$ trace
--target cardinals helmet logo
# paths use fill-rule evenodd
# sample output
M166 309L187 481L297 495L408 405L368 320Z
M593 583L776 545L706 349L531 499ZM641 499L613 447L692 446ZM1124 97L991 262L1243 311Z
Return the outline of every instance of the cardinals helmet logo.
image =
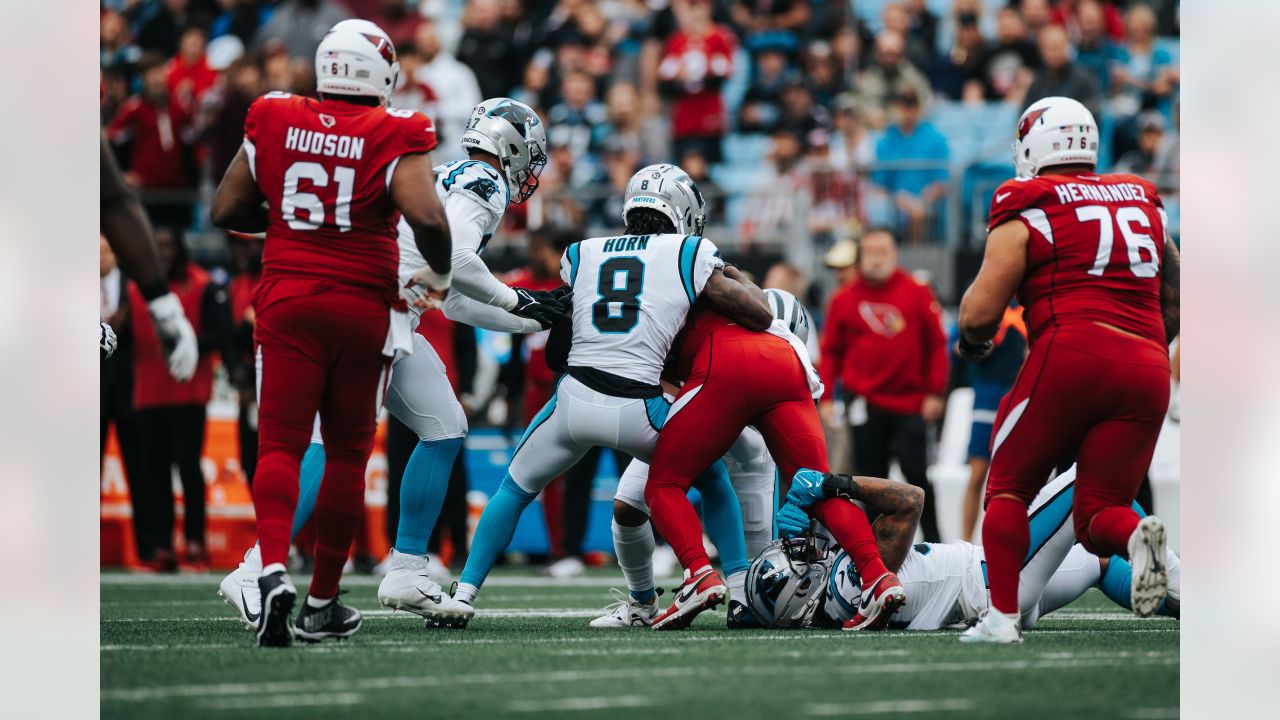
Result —
M390 41L385 38L374 35L362 33L365 38L373 44L379 53L388 64L394 64L396 61L396 55L394 47Z
M1020 121L1017 130L1017 138L1020 142L1029 133L1034 125L1049 108L1045 107L1026 113Z

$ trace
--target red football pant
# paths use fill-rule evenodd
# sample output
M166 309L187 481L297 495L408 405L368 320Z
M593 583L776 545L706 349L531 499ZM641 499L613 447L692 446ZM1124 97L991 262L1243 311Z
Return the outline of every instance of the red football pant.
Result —
M309 595L322 599L335 597L345 562L364 509L365 470L375 437L377 415L389 369L389 359L382 355L390 318L386 301L377 292L341 289L313 295L283 299L270 304L258 314L255 332L259 356L259 460L253 491L263 566L287 561L289 537L298 496L299 465L310 440L315 416L319 412L326 453L324 474L313 517L316 528L315 568Z
M651 465L645 493L653 524L676 552L684 568L692 571L710 563L702 544L702 526L686 494L694 478L727 452L746 425L754 425L762 434L786 486L800 468L829 471L825 439L802 364L789 344L776 336L750 332L734 325L714 331L696 356L691 372L661 431ZM867 563L865 541L869 538L876 563L880 559L865 515L858 511L856 517L844 516L837 538L856 561L855 548ZM829 500L815 505L815 516L822 514ZM860 571L874 572L874 567L858 566Z
M1167 352L1156 343L1126 337L1105 329L1087 325L1059 329L1037 340L1012 390L1002 401L996 419L986 496L988 513L982 527L993 606L1005 613L1017 612L1017 585L1028 537L1026 509L1057 465L1076 455L1077 471L1073 516L1077 538L1092 554L1127 556L1127 539L1140 520L1130 507L1151 460L1169 400L1170 374Z

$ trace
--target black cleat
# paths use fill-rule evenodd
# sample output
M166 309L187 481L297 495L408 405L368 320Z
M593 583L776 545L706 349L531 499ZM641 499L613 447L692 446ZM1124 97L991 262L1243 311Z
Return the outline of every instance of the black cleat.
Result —
M750 629L760 629L766 627L746 604L730 599L727 615L727 628L731 630Z
M287 647L291 645L294 635L291 619L292 610L297 598L297 593L288 576L283 570L258 578L258 585L261 593L262 607L258 620L256 635L258 647Z
M358 610L342 605L338 598L334 598L329 604L321 608L314 608L304 602L294 627L295 634L305 642L317 643L327 638L345 639L357 632L362 625L362 615Z

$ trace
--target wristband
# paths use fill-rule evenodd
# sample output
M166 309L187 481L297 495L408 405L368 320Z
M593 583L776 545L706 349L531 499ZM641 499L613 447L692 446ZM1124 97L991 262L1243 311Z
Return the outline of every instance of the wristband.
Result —
M860 499L860 488L852 476L828 473L824 476L823 489L824 498L839 498L856 501Z
M452 271L441 274L436 273L433 271L428 274L424 280L424 284L429 288L433 290L446 290L451 287Z
M143 286L139 285L139 290L146 301L150 302L170 292L168 285L162 280L147 286Z

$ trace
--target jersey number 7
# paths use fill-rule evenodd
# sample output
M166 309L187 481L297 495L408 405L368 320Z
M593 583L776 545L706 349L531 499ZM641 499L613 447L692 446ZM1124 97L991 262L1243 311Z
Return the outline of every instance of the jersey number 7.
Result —
M639 297L643 288L645 265L638 257L613 257L600 266L597 289L599 298L592 306L592 323L601 333L616 334L627 334L638 324L640 305ZM620 304L620 315L611 314L610 304Z

